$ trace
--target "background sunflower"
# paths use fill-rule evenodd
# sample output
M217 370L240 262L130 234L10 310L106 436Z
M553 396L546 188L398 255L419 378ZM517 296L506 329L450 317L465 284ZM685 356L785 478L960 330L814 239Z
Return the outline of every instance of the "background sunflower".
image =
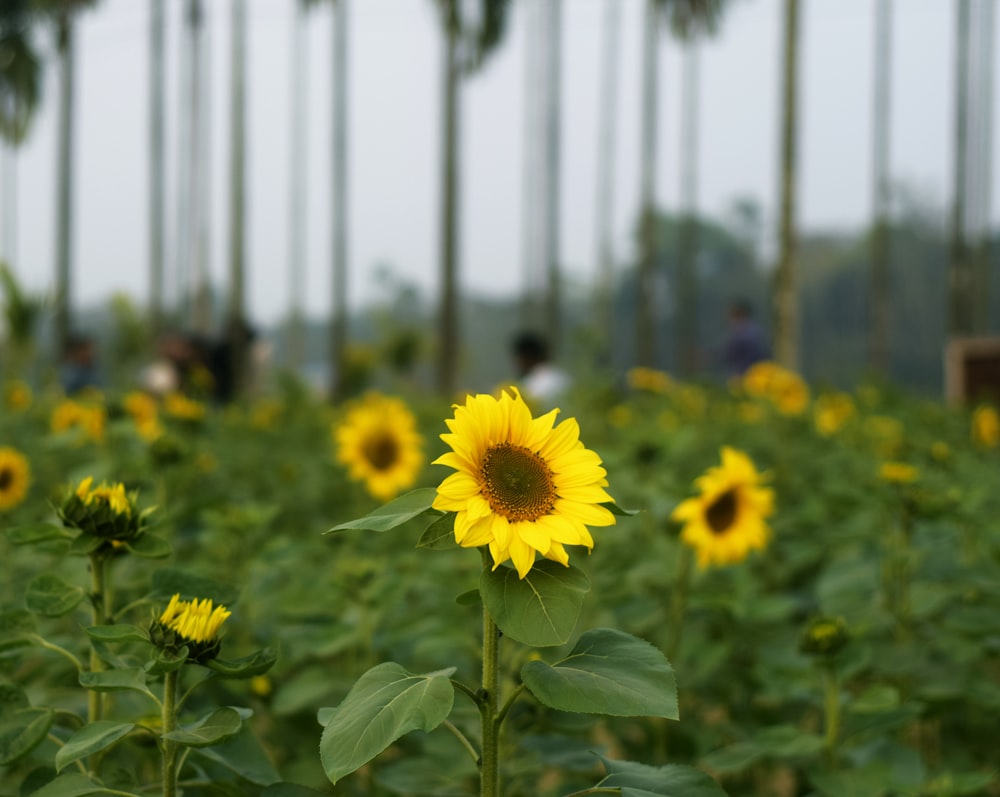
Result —
M17 450L9 447L1 447L0 452L0 511L5 511L11 509L19 504L25 499L30 483L30 467L27 458Z

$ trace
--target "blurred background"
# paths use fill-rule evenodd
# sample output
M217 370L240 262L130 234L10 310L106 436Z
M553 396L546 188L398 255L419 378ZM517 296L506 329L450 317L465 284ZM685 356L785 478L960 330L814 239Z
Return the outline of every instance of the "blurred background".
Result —
M248 326L268 346L272 366L299 374L320 390L343 391L387 372L438 390L489 389L514 374L508 343L518 330L533 328L546 337L557 360L578 374L648 365L694 379L723 379L727 310L735 299L749 304L770 339L775 359L815 380L847 387L872 373L934 397L943 394L942 354L948 338L996 333L1000 324L1000 276L996 276L998 215L992 199L1000 168L993 154L997 19L994 0L184 0L3 0L0 11L0 259L5 260L3 366L28 362L41 381L75 335L93 336L105 363L127 379L167 329L245 341Z

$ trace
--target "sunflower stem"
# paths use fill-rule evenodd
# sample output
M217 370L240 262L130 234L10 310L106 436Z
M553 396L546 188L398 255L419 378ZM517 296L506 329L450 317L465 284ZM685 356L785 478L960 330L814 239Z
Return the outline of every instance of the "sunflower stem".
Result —
M106 580L106 564L108 560L107 554L100 548L89 555L91 576L91 594L93 625L97 626L106 624L109 611L109 598ZM104 697L99 691L92 690L88 691L88 724L103 719ZM104 670L104 665L99 655L93 640L90 646L90 660L89 665L91 673ZM101 753L97 752L90 756L88 763L90 770L96 773L100 765Z
M481 698L479 705L481 716L482 740L480 764L481 780L481 797L500 797L499 758L499 740L500 718L498 714L499 654L499 630L484 603L483 612L483 664ZM484 568L490 568L492 563L488 550L482 548Z
M831 769L836 766L837 754L837 743L839 734L840 718L840 685L838 677L833 665L826 665L824 669L824 698L825 730L824 743L828 765Z
M680 649L687 599L691 580L692 562L692 553L686 545L681 544L677 560L675 577L671 592L670 607L670 613L668 625L668 638L666 648L666 657L673 663Z
M176 729L176 703L177 683L179 670L174 670L164 674L164 685L162 707L162 727L163 731L162 758L162 797L176 797L177 787L177 743L167 736Z

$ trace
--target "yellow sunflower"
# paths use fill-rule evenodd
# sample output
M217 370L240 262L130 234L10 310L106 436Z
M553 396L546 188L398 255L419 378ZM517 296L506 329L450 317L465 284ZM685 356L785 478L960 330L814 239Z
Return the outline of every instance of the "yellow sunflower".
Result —
M23 501L27 493L30 482L30 468L27 458L17 450L9 447L0 447L0 511L5 511L13 508Z
M424 463L420 436L417 431L415 418L404 402L399 399L372 392L351 406L341 423L334 428L334 437L337 447L337 460L348 467L350 479L364 483L369 493L378 500L389 500L416 483Z
M213 606L212 599L181 601L178 594L174 594L159 620L161 625L175 632L189 642L200 643L209 643L215 641L222 625L231 614L224 605Z
M843 393L832 393L819 396L816 400L814 407L814 423L819 434L824 437L831 437L846 424L855 413L855 406L851 397Z
M511 559L522 580L535 563L536 553L567 566L569 557L564 545L582 545L591 550L594 543L587 526L607 526L616 523L614 515L600 504L614 500L604 489L608 483L599 456L579 441L579 424L572 418L554 426L558 408L536 419L515 388L503 392L499 399L487 394L468 396L464 405L455 405L455 418L446 420L450 432L440 436L452 449L434 461L457 470L440 483L433 505L436 509L456 512L454 528L456 541L463 547L489 546L495 568Z
M766 477L759 473L747 454L725 446L721 453L721 465L711 468L694 482L700 494L679 504L672 513L672 519L684 523L680 540L696 550L699 567L733 564L744 560L751 550L762 550L770 538L770 530L765 520L773 512L774 494L772 489L762 486Z
M1000 414L993 406L983 404L974 411L972 418L971 434L974 443L982 447L995 448L1000 444Z

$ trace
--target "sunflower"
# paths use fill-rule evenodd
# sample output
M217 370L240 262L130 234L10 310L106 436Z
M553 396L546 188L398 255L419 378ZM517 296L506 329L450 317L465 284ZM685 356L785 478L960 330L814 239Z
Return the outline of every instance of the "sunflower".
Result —
M174 594L159 619L160 624L178 634L187 641L197 643L209 643L215 641L219 630L231 613L224 605L213 606L212 599L181 601L179 594Z
M978 407L973 413L971 431L973 442L981 447L996 448L1000 443L1000 413L993 407L985 404Z
M700 567L738 563L744 559L751 550L764 548L770 536L770 530L764 519L773 513L774 492L762 485L766 477L758 472L747 454L725 446L721 453L721 465L711 468L694 482L700 494L681 503L673 511L671 519L685 523L680 536L683 542L695 549Z
M446 421L450 432L440 436L452 449L434 461L457 470L440 484L433 505L436 509L456 512L454 527L456 541L463 547L489 546L495 568L510 559L522 580L535 563L536 553L567 566L569 557L564 545L582 545L591 550L594 542L586 526L607 526L616 523L614 515L600 504L614 500L606 491L606 472L597 453L585 448L579 438L579 425L572 417L554 427L557 409L535 419L515 387L510 393L502 392L499 400L488 394L468 396L464 405L455 405L455 417Z
M814 423L819 434L824 437L831 437L846 424L855 413L855 406L851 397L843 393L831 393L817 397L814 407Z
M908 484L917 480L919 476L919 471L915 466L899 461L886 461L880 464L879 473L880 479L891 484Z
M404 402L399 399L371 392L349 408L344 418L334 429L338 461L347 466L351 480L364 482L369 493L378 500L388 500L416 483L424 463L420 436L417 431L415 418Z
M17 450L9 447L0 447L0 511L5 511L11 509L21 503L26 495L30 482L30 468L27 458Z

